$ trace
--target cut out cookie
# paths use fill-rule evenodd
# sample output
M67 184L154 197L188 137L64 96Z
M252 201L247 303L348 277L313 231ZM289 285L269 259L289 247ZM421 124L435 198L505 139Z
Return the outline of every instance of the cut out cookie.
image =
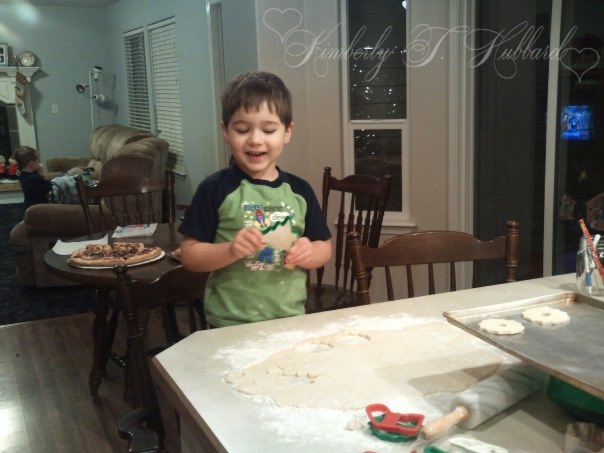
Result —
M564 324L570 321L570 317L566 312L549 307L543 306L545 307L537 307L524 310L522 314L524 318L533 323L544 325L557 325Z
M511 335L518 334L524 331L524 326L520 322L512 320L507 319L493 318L489 318L491 319L486 319L480 322L479 325L480 330L484 331L488 333L496 334L501 335Z

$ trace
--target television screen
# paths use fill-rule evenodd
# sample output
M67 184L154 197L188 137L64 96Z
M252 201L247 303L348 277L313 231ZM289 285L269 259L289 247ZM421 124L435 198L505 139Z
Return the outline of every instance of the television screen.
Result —
M561 138L568 140L590 140L594 138L594 119L593 106L585 105L571 105L563 107L561 114Z

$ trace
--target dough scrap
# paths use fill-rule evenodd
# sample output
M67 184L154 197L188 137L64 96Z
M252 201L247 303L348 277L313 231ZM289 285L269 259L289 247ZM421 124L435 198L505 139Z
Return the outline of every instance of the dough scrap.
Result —
M371 331L343 331L330 335L305 340L289 348L273 354L257 364L230 372L225 379L241 393L269 397L279 406L353 410L365 408L369 404L386 401L400 397L421 397L442 392L460 392L498 370L502 360L501 354L480 344L476 339L461 330L442 322L429 322L422 324L407 326L399 330Z
M564 324L570 321L570 316L565 312L561 310L545 306L540 307L535 307L524 310L522 314L524 318L533 323L544 325L557 325Z
M500 335L513 335L518 334L523 332L525 328L520 322L512 320L507 319L495 318L490 318L480 321L479 326L480 330L490 333Z

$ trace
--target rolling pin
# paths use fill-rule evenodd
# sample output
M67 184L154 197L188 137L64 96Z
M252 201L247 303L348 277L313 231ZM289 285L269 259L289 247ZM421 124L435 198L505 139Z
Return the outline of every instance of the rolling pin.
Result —
M511 367L495 375L490 377L455 396L452 402L452 412L428 423L423 427L421 435L425 439L430 439L439 436L455 426L467 429L472 429L537 391L543 388L547 384L548 375L526 364L519 364Z

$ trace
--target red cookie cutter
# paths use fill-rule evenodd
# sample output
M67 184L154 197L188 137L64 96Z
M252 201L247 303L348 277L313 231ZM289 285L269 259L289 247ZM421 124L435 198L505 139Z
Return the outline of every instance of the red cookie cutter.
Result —
M408 413L406 414L391 412L389 408L383 404L371 404L366 407L366 412L373 427L378 430L412 437L418 435L421 429L425 417L421 414Z

